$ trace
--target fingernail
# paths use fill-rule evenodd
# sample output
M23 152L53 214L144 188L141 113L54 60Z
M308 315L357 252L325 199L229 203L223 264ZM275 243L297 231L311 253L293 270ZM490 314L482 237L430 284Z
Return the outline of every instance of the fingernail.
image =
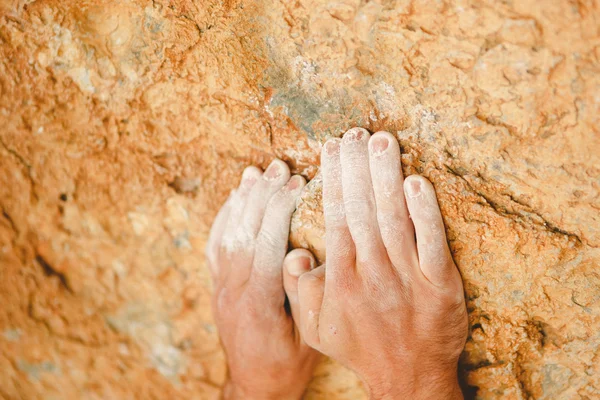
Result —
M244 176L242 180L242 185L246 188L248 188L252 186L256 183L257 180L256 177L252 176Z
M294 191L302 186L303 186L304 180L301 176L297 175L296 175L291 178L286 186L288 191L292 192L293 191Z
M269 166L264 174L265 179L268 180L273 180L277 178L281 175L281 169L279 163L274 161Z
M389 145L389 141L387 137L383 136L377 136L371 140L371 153L375 155L380 155L384 154L387 149Z
M345 133L343 140L345 142L356 142L361 140L366 136L365 133L364 129L358 128L353 128Z
M289 261L287 268L289 274L293 276L298 277L307 272L308 272L314 268L314 260L307 256L298 256Z
M256 168L252 167L247 167L243 172L242 177L241 186L245 188L248 188L254 185L257 181L260 174Z
M330 156L335 155L339 153L340 146L338 140L329 140L325 145L325 150L326 154Z
M421 183L419 179L410 179L407 185L406 186L406 191L408 196L412 198L418 197L420 195L421 191Z

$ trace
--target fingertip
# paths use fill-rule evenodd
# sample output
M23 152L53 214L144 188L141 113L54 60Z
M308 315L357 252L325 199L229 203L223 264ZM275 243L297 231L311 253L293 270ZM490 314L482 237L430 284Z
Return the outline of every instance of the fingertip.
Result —
M384 135L374 135L369 141L369 147L371 154L378 156L385 154L388 149L390 144L390 140Z
M250 190L261 177L263 172L258 168L254 166L249 166L244 169L242 175L241 182L239 186L242 192L246 192Z
M293 175L288 182L285 187L287 191L292 192L300 192L306 185L306 179L300 175Z
M345 144L367 140L369 140L370 134L365 128L356 127L347 131L344 135L342 141Z
M303 274L312 270L316 267L316 262L314 257L311 252L305 249L294 249L285 257L284 264L286 270L290 275L295 277L299 277Z
M249 180L258 180L262 175L263 174L261 169L255 166L249 166L244 169L242 176L242 182Z
M399 148L398 142L394 136L388 132L383 131L379 131L371 136L369 140L369 150L372 155L377 156L382 156L389 153L395 149L393 148Z
M278 180L283 178L286 180L288 180L290 176L289 166L283 161L277 158L275 158L269 165L265 171L263 175L263 179L267 181L273 181Z
M322 148L321 157L322 160L324 160L331 157L338 156L340 152L341 139L337 138L329 138L325 143Z
M249 166L244 169L242 176L242 179L246 178L255 177L259 177L263 174L262 173L261 169L255 166Z
M415 217L420 215L421 217L437 215L441 219L436 191L431 182L423 176L419 175L412 175L405 179L404 186L405 196L408 208L413 218L413 223Z
M415 198L419 197L428 190L433 188L432 187L431 183L424 177L420 175L411 175L406 177L404 183L404 190L407 198Z

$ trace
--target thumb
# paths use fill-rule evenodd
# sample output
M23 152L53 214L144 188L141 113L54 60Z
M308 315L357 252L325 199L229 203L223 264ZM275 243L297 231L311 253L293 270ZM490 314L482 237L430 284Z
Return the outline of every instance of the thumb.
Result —
M289 303L293 320L299 329L300 321L298 290L298 285L299 277L315 268L316 264L314 257L311 252L305 249L296 249L288 253L283 262L283 284Z

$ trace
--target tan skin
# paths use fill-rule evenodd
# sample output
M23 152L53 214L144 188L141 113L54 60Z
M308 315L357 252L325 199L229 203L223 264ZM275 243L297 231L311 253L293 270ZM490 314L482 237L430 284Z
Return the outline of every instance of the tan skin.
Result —
M302 397L321 352L356 372L363 381L372 399L462 399L457 377L457 364L467 336L467 316L461 278L448 249L443 223L433 186L422 176L402 177L399 145L390 133L378 132L372 136L365 130L356 128L347 132L342 139L331 139L323 147L321 158L326 236L327 264L316 268L314 258L306 249L296 249L286 255L291 215L305 182L300 176L290 177L289 168L278 159L263 173L255 167L246 168L240 187L230 197L215 220L207 249L207 256L215 282L213 310L227 357L230 376L223 395L227 399L297 399ZM286 313L284 306L286 295L289 300L292 315Z

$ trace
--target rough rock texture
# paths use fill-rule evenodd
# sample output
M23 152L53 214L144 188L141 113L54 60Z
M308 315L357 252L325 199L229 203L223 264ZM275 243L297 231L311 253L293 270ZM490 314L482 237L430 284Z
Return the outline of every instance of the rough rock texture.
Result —
M597 0L494 1L390 0L200 1L0 0L0 381L0 397L10 399L218 398L227 371L209 311L211 286L203 258L203 249L212 218L247 164L266 165L275 155L289 162L294 171L312 179L318 171L319 144L353 126L393 131L402 143L405 173L421 172L434 182L445 218L453 254L464 278L470 314L471 334L461 361L461 376L477 398L528 399L591 399L600 397L600 119L600 10ZM318 175L308 190L293 221L293 244L309 247L325 259ZM307 394L307 399L353 399L365 396L354 374L330 362L322 363Z

